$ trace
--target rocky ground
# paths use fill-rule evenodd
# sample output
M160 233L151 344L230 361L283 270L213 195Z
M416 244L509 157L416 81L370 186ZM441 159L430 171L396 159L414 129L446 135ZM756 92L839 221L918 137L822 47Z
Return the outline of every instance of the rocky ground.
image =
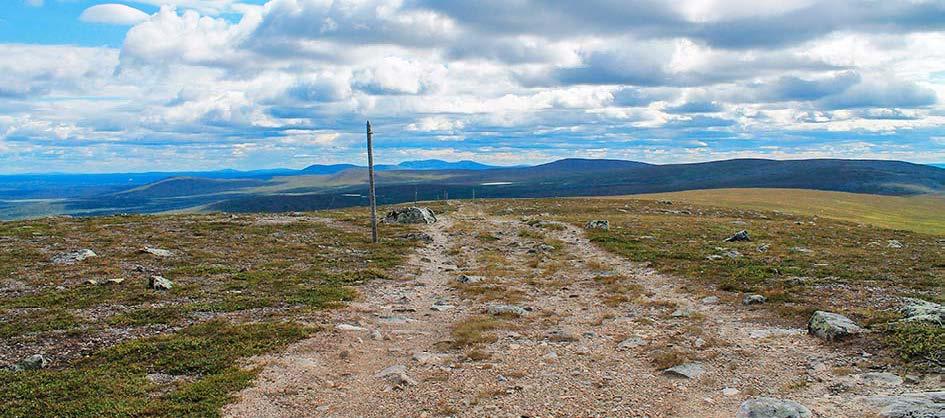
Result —
M360 300L323 314L320 331L283 352L258 357L245 366L263 368L253 387L241 391L237 402L224 407L224 415L235 417L286 416L736 416L941 416L945 408L939 376L902 376L871 360L872 354L842 341L827 341L808 335L807 330L774 326L762 310L728 294L695 294L685 279L663 275L599 249L587 240L583 231L568 224L549 224L542 228L520 218L485 216L477 205L466 202L424 229L431 242L412 255L395 279L370 281L362 287Z

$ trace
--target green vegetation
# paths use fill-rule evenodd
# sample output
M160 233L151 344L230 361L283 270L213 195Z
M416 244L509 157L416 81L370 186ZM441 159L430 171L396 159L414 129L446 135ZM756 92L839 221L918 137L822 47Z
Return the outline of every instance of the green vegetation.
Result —
M216 416L223 405L231 399L234 392L250 384L258 371L240 369L238 363L240 359L283 347L304 337L310 331L298 325L289 323L254 323L237 325L221 320L191 326L178 333L134 340L103 350L89 358L62 369L25 372L0 371L0 401L3 416L163 416L170 417L193 416ZM172 388L167 389L147 378L148 374L163 374L173 376Z
M637 262L647 263L659 271L691 279L695 292L713 288L733 292L753 292L765 295L769 302L762 306L776 319L802 328L813 310L826 310L843 313L864 324L877 325L897 319L897 296L910 296L941 303L945 301L945 240L938 236L788 213L739 208L722 208L636 199L577 199L498 201L489 202L487 210L496 215L536 217L544 212L544 219L565 221L581 227L589 219L606 219L610 221L610 231L586 231L591 240L607 250ZM945 334L926 328L900 327L886 329L886 342L906 360L942 359ZM639 290L631 287L619 289L620 280L613 279L611 298L624 292L631 301ZM722 242L741 229L749 230L752 242Z
M840 220L869 224L885 228L906 230L923 233L945 235L945 195L892 196L792 189L714 189L643 195L639 195L632 197L640 199L667 200L722 207L776 211L782 211L802 215L817 216Z
M36 371L0 372L0 416L215 416L234 393L250 384L258 371L241 367L241 359L284 347L313 331L303 324L318 310L358 297L354 285L389 276L417 242L399 238L414 228L404 226L382 225L383 245L370 245L364 209L319 213L319 220L302 215L216 215L127 216L75 219L60 218L0 223L0 288L17 290L0 292L0 357L9 363L42 351L52 360L52 368ZM59 265L49 262L53 255L88 247L99 255L74 264ZM147 277L157 274L171 279L175 286L167 292L147 289ZM174 251L172 257L157 257L140 251L145 245ZM96 341L92 351L78 352L75 348L77 342ZM164 380L147 379L147 375L166 375ZM119 283L107 283L107 279L124 279Z

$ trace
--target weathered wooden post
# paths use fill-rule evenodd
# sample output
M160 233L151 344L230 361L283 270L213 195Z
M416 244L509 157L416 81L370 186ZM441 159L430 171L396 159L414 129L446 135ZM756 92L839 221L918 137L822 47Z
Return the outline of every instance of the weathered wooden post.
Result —
M372 243L378 243L378 237L377 220L376 207L375 178L373 156L373 133L370 121L367 121L366 127L367 139L368 164L369 172L369 194L371 217L372 239Z

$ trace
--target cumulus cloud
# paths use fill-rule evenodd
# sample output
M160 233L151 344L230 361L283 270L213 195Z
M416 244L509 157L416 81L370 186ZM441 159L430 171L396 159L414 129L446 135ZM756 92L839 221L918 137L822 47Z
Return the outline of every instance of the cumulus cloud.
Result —
M461 2L438 0L271 0L250 5L234 0L143 0L135 3L161 6L153 15L115 3L90 7L81 15L83 21L130 25L120 49L0 44L0 131L4 137L0 157L7 161L28 161L27 149L66 154L59 146L130 164L148 159L141 146L193 168L214 161L248 168L291 161L304 166L303 156L316 156L321 163L359 159L364 118L371 119L384 139L381 154L408 156L425 147L436 152L448 140L453 148L441 155L518 163L577 155L669 161L741 155L790 156L845 151L827 145L852 138L873 144L870 154L910 147L917 158L931 158L929 137L945 137L945 110L937 99L945 90L940 64L945 57L943 4L929 1L877 2L866 0L703 0L591 0L587 2L536 0Z
M81 21L93 23L101 23L123 25L133 25L144 21L150 18L148 14L135 8L120 4L100 4L85 9L79 18Z

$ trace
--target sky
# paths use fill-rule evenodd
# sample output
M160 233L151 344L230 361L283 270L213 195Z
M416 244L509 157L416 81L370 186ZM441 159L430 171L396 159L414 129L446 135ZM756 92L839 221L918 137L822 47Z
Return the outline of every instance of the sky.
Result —
M364 120L374 124L377 162L388 163L419 159L472 160L501 165L533 164L571 157L629 159L661 164L739 158L869 158L945 163L945 1L841 0L543 0L257 0L1 0L0 5L0 173L299 168L316 163L364 162Z

